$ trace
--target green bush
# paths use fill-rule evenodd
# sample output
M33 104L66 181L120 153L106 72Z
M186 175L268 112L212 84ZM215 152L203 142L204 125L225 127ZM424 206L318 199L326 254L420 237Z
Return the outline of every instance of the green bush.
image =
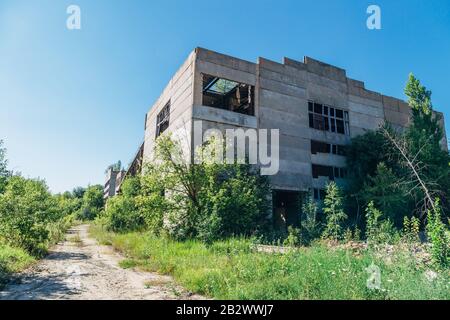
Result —
M324 206L323 210L325 214L326 218L326 223L325 228L322 234L322 237L327 239L338 240L342 239L343 234L342 230L342 226L343 222L347 219L347 215L345 213L343 209L343 201L340 189L335 182L332 182L327 185L326 190L326 195L324 201Z
M73 222L73 215L68 215L71 203L68 199L61 196L52 196L43 180L26 179L17 175L9 178L5 187L4 191L0 196L0 242L15 247L21 248L33 255L40 256L46 253L48 246L62 239L66 230Z
M267 219L269 186L266 178L262 177L249 166L241 164L217 164L206 162L191 165L185 162L180 145L168 136L161 136L157 141L155 153L157 161L146 164L144 171L144 175L122 187L123 195L108 203L105 216L109 230L119 231L136 230L140 226L156 234L164 233L175 239L198 239L210 243L217 239L224 238L234 235L251 235L264 225Z
M145 228L145 219L136 208L135 201L133 198L121 196L117 196L108 200L107 204L107 208L104 215L106 219L106 226L108 230L116 232L120 232L140 230Z
M4 193L0 195L0 240L12 246L23 248L32 254L39 255L46 251L47 244L50 239L48 224L53 223L62 218L62 214L57 208L57 201L52 197L43 181L27 179L19 176L13 176L8 181Z
M97 228L94 232L99 239L106 239L118 250L123 252L132 262L127 261L127 265L134 265L148 271L172 275L176 281L190 291L218 299L388 299L450 299L448 277L442 272L438 272L436 278L431 281L425 275L427 268L420 265L416 268L411 268L409 261L400 254L392 256L392 263L387 263L368 250L364 250L355 255L350 251L337 248L331 249L317 245L285 254L271 254L258 252L252 249L252 241L244 239L229 239L218 241L208 245L196 240L191 240L180 242L164 237L157 237L148 233L106 234ZM382 291L371 290L366 287L369 275L366 270L373 262L379 267L382 275L381 282Z
M370 201L366 209L366 235L367 241L371 244L392 243L398 240L398 233L390 219L382 219L383 213L375 207L373 201Z
M450 255L450 240L448 236L448 229L444 223L442 222L440 205L437 199L434 205L434 209L428 211L428 222L426 228L427 234L430 240L432 247L431 251L434 262L440 266L445 267L449 265Z
M85 190L83 195L81 208L77 211L77 218L80 220L94 220L98 216L99 216L104 206L103 190L102 186L98 185L90 186Z
M305 243L309 243L320 236L321 232L321 228L320 224L317 220L318 207L315 201L311 197L307 197L306 201L302 206L301 231L302 229L302 239Z
M288 235L286 239L284 240L283 245L293 247L299 246L302 243L301 230L292 226L288 226Z
M13 273L18 272L24 269L32 264L36 260L22 249L16 248L11 247L5 244L0 243L0 289L4 284L7 280L9 275Z

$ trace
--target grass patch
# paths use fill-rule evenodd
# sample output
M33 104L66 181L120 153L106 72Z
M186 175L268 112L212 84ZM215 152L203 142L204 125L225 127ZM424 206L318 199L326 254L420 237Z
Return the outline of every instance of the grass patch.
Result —
M83 244L83 242L80 236L78 234L76 235L71 237L70 236L68 240L73 243L77 246L81 247Z
M0 289L4 286L9 276L13 273L19 272L25 269L35 262L35 258L31 256L25 251L21 249L9 247L8 245L0 244Z
M144 283L145 288L148 289L155 286L159 287L168 285L171 283L165 279L151 279L153 280L149 280Z
M431 280L426 277L426 268L412 263L407 255L399 254L392 258L390 262L386 262L366 251L355 256L350 250L332 250L319 245L285 254L273 254L259 253L252 250L252 244L244 239L233 239L217 242L209 246L196 241L178 242L144 233L115 234L105 232L100 226L92 226L91 231L92 235L100 239L108 239L115 248L133 259L134 264L144 270L172 275L176 281L190 291L219 299L450 299L449 276L448 270L439 272L437 277ZM366 287L369 275L366 270L373 262L381 269L381 290L371 290Z
M125 259L119 262L119 266L124 269L129 269L134 268L139 265L138 264L136 260L132 259Z

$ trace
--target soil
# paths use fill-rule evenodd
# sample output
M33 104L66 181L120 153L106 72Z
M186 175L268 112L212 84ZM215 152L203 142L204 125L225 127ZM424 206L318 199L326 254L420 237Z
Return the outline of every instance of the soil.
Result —
M81 225L71 228L68 232L65 241L55 246L50 252L48 256L29 269L13 278L10 282L0 293L0 300L51 300L55 299L74 300L133 300L202 299L202 297L192 294L175 284L171 277L132 269L125 269L120 267L119 262L125 258L108 246L100 245L93 239L89 237L88 225Z

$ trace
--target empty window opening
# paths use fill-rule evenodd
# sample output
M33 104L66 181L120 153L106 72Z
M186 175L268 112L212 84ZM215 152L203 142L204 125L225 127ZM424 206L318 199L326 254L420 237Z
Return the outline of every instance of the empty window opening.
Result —
M316 200L324 200L326 195L326 193L325 189L321 189L315 188L313 190L313 198Z
M345 154L345 147L341 145L339 145L331 144L314 140L311 140L311 153L314 154L320 153L329 154L341 155L344 156Z
M346 177L346 172L345 168L336 167L313 164L312 165L312 172L313 178L326 177L327 177L331 180L334 180L335 178L339 178L341 179Z
M157 118L156 137L160 136L169 126L170 112L170 100L163 108L157 116Z
M248 115L254 116L254 86L225 79L204 74L203 75L203 105L223 109Z
M343 110L332 107L327 106L311 101L308 102L309 120L309 125L310 127L318 130L327 131L348 135L350 134L349 129L349 117L348 112Z
M300 222L299 219L299 213L301 209L301 196L300 192L283 190L274 190L273 195L273 210L274 224L277 229L282 229L286 230L287 227L291 225L294 226L298 226Z

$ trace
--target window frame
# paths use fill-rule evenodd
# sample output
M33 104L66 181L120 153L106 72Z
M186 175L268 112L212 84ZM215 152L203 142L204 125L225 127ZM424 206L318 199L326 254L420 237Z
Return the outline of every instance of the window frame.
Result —
M160 111L157 115L156 120L156 138L160 136L161 134L167 130L170 124L170 117L171 101L169 100L166 104Z
M322 131L326 131L339 134L343 134L349 136L350 134L349 114L346 110L319 103L312 100L308 100L308 108L309 126L310 128Z

